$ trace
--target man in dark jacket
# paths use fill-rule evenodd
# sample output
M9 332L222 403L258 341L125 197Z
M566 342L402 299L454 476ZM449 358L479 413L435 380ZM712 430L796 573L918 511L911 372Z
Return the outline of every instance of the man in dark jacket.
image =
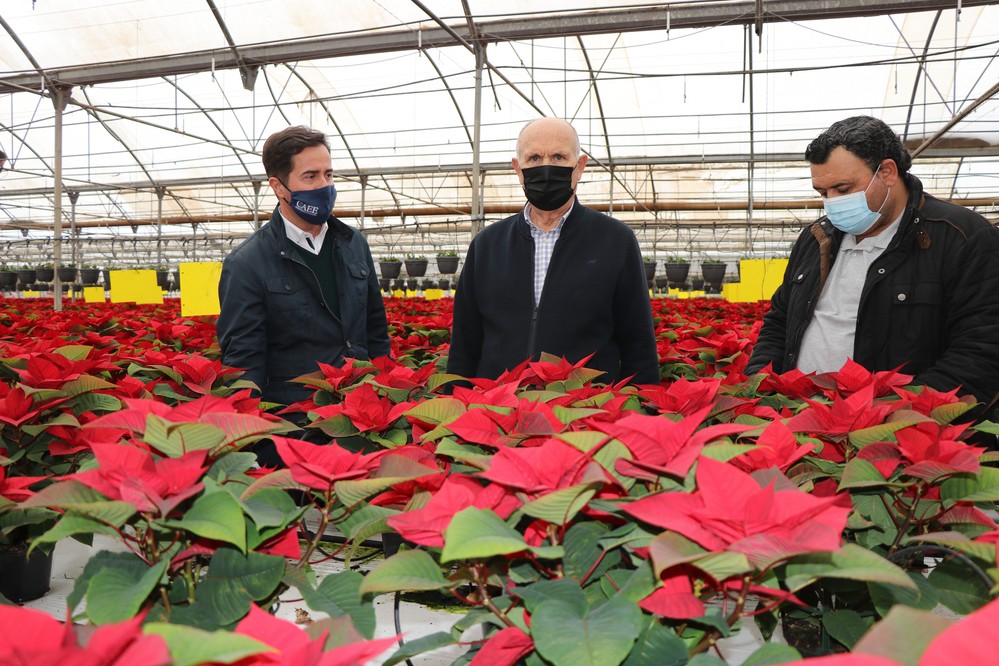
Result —
M901 368L918 382L943 391L959 388L959 394L970 394L985 406L995 402L999 383L999 231L978 214L925 193L919 180L908 172L912 160L898 136L882 121L864 116L838 121L809 145L804 156L810 162L813 188L822 196L827 214L802 232L792 250L783 283L774 294L746 373L759 371L770 362L777 373L797 368L805 372L838 371L849 357L871 371Z
M588 158L581 152L576 131L564 120L544 118L529 123L518 137L517 156L511 161L529 200L522 212L485 228L471 243L455 293L454 320L447 372L469 377L494 378L528 359L538 359L542 351L576 362L594 353L587 366L604 372L599 381L609 383L628 378L635 384L659 383L658 359L648 291L641 254L634 233L622 222L582 206L573 195Z
M247 369L244 378L255 382L266 401L288 404L307 398L312 390L288 380L317 370L317 361L338 366L347 358L367 359L390 354L385 312L371 254L363 235L331 215L336 193L333 185L330 149L324 133L297 125L271 135L264 144L262 157L269 185L279 200L270 221L233 250L224 260L219 285L221 311L217 323L217 333L225 365Z

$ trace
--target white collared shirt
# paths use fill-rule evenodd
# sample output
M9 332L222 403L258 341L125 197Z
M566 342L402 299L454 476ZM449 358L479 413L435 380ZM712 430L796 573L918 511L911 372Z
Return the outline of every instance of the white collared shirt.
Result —
M565 221L574 207L574 202L559 220L555 228L550 231L544 231L533 223L530 216L531 205L528 203L525 207L523 213L535 245L534 262L534 293L535 307L539 304L547 271L553 252L555 244L559 237Z
M313 234L303 230L293 224L282 215L285 227L285 231L288 239L299 247L311 253L318 255L322 247L328 228L328 224L324 222L318 234Z
M844 236L837 255L802 340L797 367L803 373L817 372L821 373L838 371L854 353L857 320L861 296L870 267L888 246L899 228L902 214L879 235L858 241L856 236L848 234Z

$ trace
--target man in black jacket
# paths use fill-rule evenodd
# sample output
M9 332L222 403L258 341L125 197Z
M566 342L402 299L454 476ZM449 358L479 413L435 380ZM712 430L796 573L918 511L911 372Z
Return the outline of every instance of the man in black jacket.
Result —
M466 377L494 378L528 359L538 359L542 351L576 362L594 353L587 366L605 372L599 380L609 384L625 378L636 384L659 383L658 359L647 284L638 242L630 228L617 220L580 205L574 193L587 161L574 128L562 119L544 118L531 122L521 131L513 164L529 201L522 212L485 228L471 243L455 292L454 319L447 371Z
M288 404L307 398L312 389L287 380L317 370L317 361L339 366L347 358L367 359L390 354L385 311L370 251L363 235L331 215L336 193L333 185L330 149L324 133L297 125L271 135L264 144L262 158L270 187L278 199L271 220L232 251L224 260L219 285L221 311L216 325L224 364L246 369L245 378L257 384L265 401Z
M901 368L918 382L946 392L959 387L959 394L970 394L985 406L995 403L999 384L999 231L976 213L926 194L919 179L908 173L912 160L898 136L883 121L860 115L836 123L809 144L804 157L810 162L813 187L823 198L827 214L802 232L794 245L782 285L776 290L746 372L754 373L771 363L774 371L829 372L839 370L848 358L873 371Z

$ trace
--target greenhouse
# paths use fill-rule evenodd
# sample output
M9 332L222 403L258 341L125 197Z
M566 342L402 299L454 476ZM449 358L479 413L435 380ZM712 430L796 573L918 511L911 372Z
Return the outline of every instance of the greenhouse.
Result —
M0 18L0 664L83 663L113 666L520 666L957 665L994 663L999 577L999 2L984 0L503 0L171 0L5 0ZM862 115L892 136L887 146L834 143L818 157L805 149L836 122ZM287 184L263 163L267 139L292 127L311 142L290 151ZM522 145L545 146L534 158L560 161L571 132L586 159L525 167ZM305 127L326 135L335 191L320 183L327 155Z

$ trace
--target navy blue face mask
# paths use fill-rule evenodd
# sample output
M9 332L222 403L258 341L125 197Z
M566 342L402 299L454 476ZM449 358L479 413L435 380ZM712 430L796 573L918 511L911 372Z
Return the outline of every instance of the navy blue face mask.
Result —
M310 224L318 226L324 224L329 218L333 209L337 194L335 186L331 184L326 186L314 189L293 191L285 185L291 196L289 203L295 213L304 221Z

